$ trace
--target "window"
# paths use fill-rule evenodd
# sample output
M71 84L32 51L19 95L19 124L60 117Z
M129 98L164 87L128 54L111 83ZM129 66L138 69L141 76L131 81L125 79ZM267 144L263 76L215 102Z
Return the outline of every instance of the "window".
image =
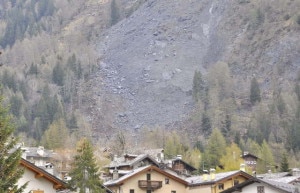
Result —
M224 190L224 184L222 183L220 184L218 184L218 189L220 190Z
M147 173L147 180L150 181L151 179L151 174L149 173Z
M171 193L176 193L176 191L174 190L172 190Z
M165 184L169 184L169 178L165 178Z
M265 193L264 188L264 186L257 186L257 193Z
M235 179L234 182L234 186L239 184L239 180Z
M134 189L130 189L130 193L134 193Z

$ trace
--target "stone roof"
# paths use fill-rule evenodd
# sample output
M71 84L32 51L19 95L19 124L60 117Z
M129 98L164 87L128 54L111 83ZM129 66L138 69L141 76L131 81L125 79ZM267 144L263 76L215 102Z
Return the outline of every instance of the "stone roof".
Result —
M211 179L211 178L209 174L207 174L207 178L205 178L205 175L189 177L185 179L188 182L192 185L209 184L215 183L221 180L237 175L243 175L248 177L251 178L252 176L240 170L235 170L237 171L232 171L220 173L216 173L214 179Z
M282 182L275 180L271 179L273 180L267 179L262 179L260 180L272 186L288 192L290 193L294 193L298 192L295 186L284 182Z
M53 150L47 150L40 146L41 147L21 147L22 151L26 154L26 157L38 157L49 158L53 157L55 153L54 154Z
M162 174L179 182L185 185L188 185L188 182L181 178L165 171L158 168L158 167L151 165L147 165L149 166L140 167L136 169L132 170L127 174L117 179L113 179L108 181L104 183L104 186L112 186L116 185L121 184L126 180L139 173L142 172L152 170L150 171L155 171Z
M273 181L286 183L289 184L295 182L299 182L300 180L300 176L288 176L284 177L274 178L267 179L269 178L262 179L265 180L269 180Z
M250 179L242 183L232 187L219 193L232 193L236 191L241 191L242 188L257 182L259 183L263 183L267 185L277 189L281 191L281 192L292 193L297 193L299 192L297 187L293 185L282 182L280 182L272 180L261 179L253 177L253 178Z
M105 167L111 168L125 166L131 166L138 162L143 160L145 159L149 159L158 166L160 164L157 161L147 154L142 154L137 156L135 156L137 157L131 160L127 161L126 161L124 157L117 158L113 158L115 159L107 166Z

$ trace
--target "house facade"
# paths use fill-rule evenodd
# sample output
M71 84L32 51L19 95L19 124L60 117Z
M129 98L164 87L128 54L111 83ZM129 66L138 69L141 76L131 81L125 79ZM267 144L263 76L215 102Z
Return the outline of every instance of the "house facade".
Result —
M269 193L297 193L299 192L297 187L293 185L281 182L269 180L264 180L256 178L252 178L238 185L223 191L221 193Z
M119 178L114 179L104 183L104 185L110 189L115 193L148 193L152 192L161 193L185 193L188 185L188 182L178 177L164 171L153 165L148 165L150 166L145 166L134 170L126 175Z
M225 190L244 182L247 180L252 178L252 176L244 172L239 170L237 171L233 171L215 174L213 170L209 174L205 174L201 176L195 176L185 179L189 184L188 188L187 193L219 193Z
M48 150L43 147L44 146L34 147L29 147L21 146L22 154L22 158L41 168L54 175L62 179L68 174L71 169L71 164L70 166L72 152L55 152L52 150Z
M67 187L66 183L44 170L30 162L24 159L21 159L21 161L20 166L24 168L24 173L22 177L19 180L17 184L20 186L28 182L28 184L24 192L37 193L55 193L60 190L64 190L68 188Z
M243 160L244 160L245 166L251 170L251 172L255 172L256 170L257 165L258 157L248 152L244 152L242 156Z
M252 176L242 171L236 171L220 173L216 174L211 172L209 175L207 174L200 176L195 176L187 178L180 178L177 174L173 174L152 165L149 165L136 169L125 175L120 177L116 174L113 180L108 181L103 184L110 189L115 193L148 193L152 192L163 193L219 193L234 186L244 182L252 178Z

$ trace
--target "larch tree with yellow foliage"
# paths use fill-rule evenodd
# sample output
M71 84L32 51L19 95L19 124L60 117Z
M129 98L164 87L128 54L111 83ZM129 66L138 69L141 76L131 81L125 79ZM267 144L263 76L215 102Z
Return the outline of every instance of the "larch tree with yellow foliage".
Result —
M231 145L226 147L226 151L224 155L220 158L220 165L217 169L217 171L222 171L222 172L226 171L230 171L239 170L242 163L243 163L243 159L241 157L242 152L240 148L235 143L231 143Z

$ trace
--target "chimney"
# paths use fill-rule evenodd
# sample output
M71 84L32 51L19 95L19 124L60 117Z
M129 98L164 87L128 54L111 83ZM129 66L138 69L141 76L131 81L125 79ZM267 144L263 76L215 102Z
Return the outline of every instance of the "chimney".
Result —
M117 161L117 155L114 155L113 160L113 161Z
M181 159L180 160L182 159L182 155L177 155L177 159Z
M244 172L245 172L245 164L240 164L240 170Z
M212 168L210 170L210 176L211 180L215 180L215 170L216 169Z
M208 171L207 170L203 170L204 174L203 175L203 180L206 181L208 180Z
M113 180L115 180L119 178L119 176L117 168L116 167L113 171Z
M49 173L53 175L54 175L54 167L52 163L48 162L46 162L45 167L46 169L45 170Z
M39 146L37 150L37 154L41 155L39 156L44 156L45 151L44 153L44 147L43 146Z
M300 174L300 170L296 168L293 168L292 171L292 176L299 176Z

